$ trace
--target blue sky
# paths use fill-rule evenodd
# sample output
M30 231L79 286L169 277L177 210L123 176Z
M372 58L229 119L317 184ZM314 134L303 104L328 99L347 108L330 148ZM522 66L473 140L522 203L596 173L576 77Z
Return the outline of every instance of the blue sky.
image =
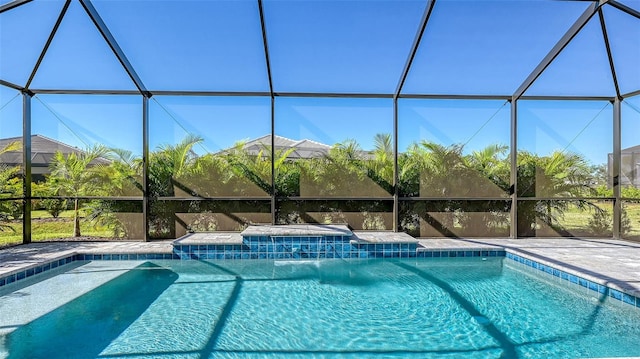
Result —
M369 1L304 1L264 0L264 6L274 90L288 92L394 93L425 6L425 0ZM268 91L268 81L256 1L92 1L146 86L153 90ZM589 4L577 1L506 0L489 1L438 0L404 88L405 93L510 95ZM151 101L150 142L152 149L161 144L178 142L188 131L200 134L205 140L199 151L217 151L243 139L255 138L270 132L270 99L255 97L154 97ZM33 102L33 131L80 147L96 142L141 153L140 96L38 95ZM79 4L74 0L32 84L32 88L135 90L134 86ZM519 142L521 149L546 154L558 148L581 153L596 163L604 162L611 149L611 105L602 102L568 101L521 101L519 108ZM509 144L509 105L502 101L414 100L400 100L399 149L414 141L429 140L443 144L466 143L469 151L494 143ZM307 138L330 144L353 138L369 150L375 133L393 131L393 107L390 99L321 99L278 97L276 101L276 134L295 139ZM597 15L539 78L525 95L561 95L612 96L614 89ZM61 7L62 0L36 1L0 15L0 79L24 85ZM622 93L640 89L640 21L611 7L603 9ZM12 90L0 87L0 137L21 135L21 101ZM632 143L638 128L629 121L623 128L623 145ZM627 105L623 115L634 118L638 112ZM624 1L640 10L640 1ZM28 32L22 28L27 20L31 24Z

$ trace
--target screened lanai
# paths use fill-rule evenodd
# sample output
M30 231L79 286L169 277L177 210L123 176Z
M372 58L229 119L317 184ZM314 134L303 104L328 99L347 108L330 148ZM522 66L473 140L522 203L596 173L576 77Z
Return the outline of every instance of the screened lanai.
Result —
M0 0L0 245L70 238L143 239L177 238L189 232L239 231L251 224L346 223L353 229L399 231L418 237L502 238L533 237L586 237L640 239L640 1L487 0L217 1Z

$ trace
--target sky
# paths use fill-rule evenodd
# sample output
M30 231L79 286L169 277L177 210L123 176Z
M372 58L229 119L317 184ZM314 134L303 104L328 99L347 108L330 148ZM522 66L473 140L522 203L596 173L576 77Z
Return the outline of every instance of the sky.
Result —
M327 1L264 0L264 14L274 91L279 92L387 93L395 92L424 10L425 0ZM242 91L269 92L269 87L257 1L197 1L93 0L94 5L148 90ZM403 88L404 93L511 95L589 4L578 1L508 0L492 1L438 0ZM196 152L215 152L241 140L253 139L270 133L270 101L268 97L186 97L154 96L150 101L150 148L179 142L190 131L205 138ZM141 96L39 95L32 100L32 131L79 147L97 143L141 153ZM38 89L94 89L135 90L135 87L78 2L73 1L30 87ZM410 143L426 140L448 145L457 143L472 151L494 143L509 144L510 105L501 100L399 100L399 149L404 150ZM275 134L294 139L305 138L329 144L355 138L364 149L372 149L375 133L393 133L393 104L391 99L275 98ZM611 104L599 101L523 101L519 102L519 148L545 155L556 149L581 153L595 163L603 163L611 149ZM615 91L598 16L593 18L524 95L613 96ZM0 15L0 79L24 86L62 6L62 0L35 1ZM640 90L640 20L606 5L604 15L621 92ZM21 135L21 98L14 91L0 86L0 138ZM623 122L623 146L633 144L637 128L633 119ZM636 119L640 105L623 105L623 116ZM640 10L640 0L627 0L622 2ZM23 29L26 20L31 24L28 32Z

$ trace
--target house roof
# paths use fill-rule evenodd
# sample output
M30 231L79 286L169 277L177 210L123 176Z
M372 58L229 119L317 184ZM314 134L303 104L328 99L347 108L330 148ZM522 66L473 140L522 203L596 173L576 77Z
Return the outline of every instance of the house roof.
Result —
M621 153L640 153L640 145L636 145L638 146L634 146L626 148L621 150Z
M83 153L82 149L75 147L39 134L31 135L31 158L32 166L37 167L48 167L51 162L53 157L56 152L60 152L64 154L77 153ZM9 151L0 155L0 163L11 165L19 165L23 163L21 150L17 151ZM13 137L9 138L0 139L0 149L4 148L14 142L22 142L22 137ZM110 163L107 159L101 158L92 162L92 164L105 163Z
M287 157L293 159L322 157L330 152L331 146L307 139L299 140L295 140L280 136L275 136L274 139L275 151L282 150L295 149ZM246 142L243 147L250 155L257 155L262 150L271 146L271 135L269 134Z

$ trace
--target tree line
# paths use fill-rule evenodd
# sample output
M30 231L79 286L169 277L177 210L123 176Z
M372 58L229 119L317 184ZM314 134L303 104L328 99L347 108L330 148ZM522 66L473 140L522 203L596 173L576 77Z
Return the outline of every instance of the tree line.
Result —
M217 210L242 213L244 207L256 207L251 201L226 203L226 209L206 201L167 201L162 198L270 198L274 192L276 197L297 199L282 205L291 207L277 213L278 223L308 222L304 198L327 199L319 205L326 212L356 211L366 213L361 227L371 229L390 229L384 220L368 214L388 211L388 199L394 195L394 155L391 134L377 134L374 139L374 150L366 151L352 138L336 144L328 152L304 158L291 158L295 148L276 149L272 160L270 146L265 146L256 153L247 151L243 141L219 153L197 154L193 148L204 140L199 136L189 135L177 144L160 146L150 153L148 164L148 195L152 204L149 216L149 229L152 237L162 238L176 236L176 213L190 212L195 213ZM411 144L406 151L398 154L398 175L397 190L400 198L425 198L402 203L400 226L412 235L421 235L420 227L430 227L435 235L454 236L465 232L483 235L508 235L511 184L509 149L507 145L495 144L466 153L464 146L457 144L446 146L425 140ZM80 219L98 221L113 228L115 237L131 235L132 228L141 225L119 213L139 210L139 203L115 200L82 200L87 197L122 197L143 195L142 159L129 151L97 145L74 153L55 153L50 164L50 172L42 182L32 184L34 207L45 209L54 217L64 210L73 210L74 236L80 236ZM533 236L540 221L554 226L571 207L592 211L599 220L593 227L602 229L609 221L602 208L580 197L608 195L609 191L601 167L593 166L581 155L559 151L543 156L519 150L517 159L518 197L537 197L545 199L521 201L518 206L518 228L520 236ZM0 166L0 195L4 198L20 198L23 192L20 167ZM1 201L0 206L0 229L7 228L6 221L20 217L19 201ZM20 150L22 144L15 142L0 150L0 154ZM572 197L572 201L553 200L554 197ZM275 174L272 188L272 165ZM216 229L205 226L204 230Z

